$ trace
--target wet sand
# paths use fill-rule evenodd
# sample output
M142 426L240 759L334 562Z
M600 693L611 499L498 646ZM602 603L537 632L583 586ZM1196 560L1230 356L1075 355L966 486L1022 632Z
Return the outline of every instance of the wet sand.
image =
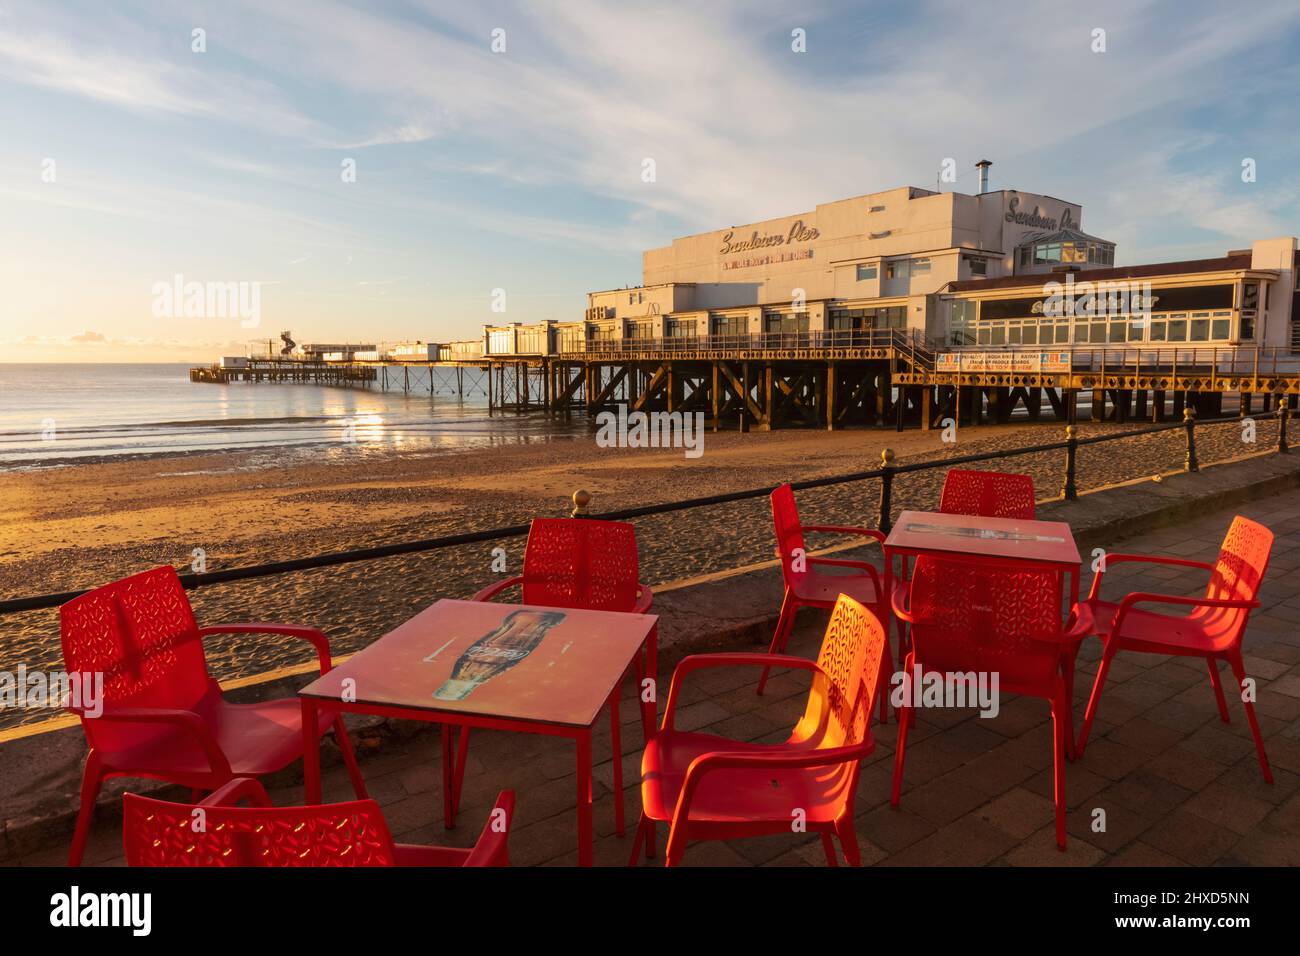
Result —
M534 516L567 516L574 489L591 491L594 513L876 468L883 448L893 447L899 463L1016 448L1063 439L1062 425L1026 424L962 429L956 444L944 444L941 432L874 430L707 433L703 457L687 460L680 449L599 449L589 433L455 453L379 454L363 446L314 458L237 452L115 461L0 475L0 593L7 597L81 589L160 564L189 566L195 548L203 549L209 571L386 543L525 523ZM511 575L519 571L525 539L517 538L198 589L190 593L201 623L278 619L322 627L337 654L357 650L439 597L466 597L500 577L491 568L493 547L505 547ZM760 499L637 518L643 580L652 585L768 559L774 547L767 501ZM1081 490L1181 468L1185 447L1181 429L1079 449L1078 483ZM61 667L57 610L0 617L0 669ZM256 637L213 641L208 647L211 670L223 680L313 659L306 643ZM807 522L875 526L880 483L866 481L801 492L800 505ZM1202 427L1198 435L1203 463L1269 448L1277 433L1274 422L1260 422L1256 446L1243 444L1237 424ZM1052 451L976 466L1031 473L1043 499L1060 494L1064 452ZM944 469L901 475L894 485L894 510L936 508ZM0 728L50 715L0 711ZM1082 436L1118 426L1082 424Z

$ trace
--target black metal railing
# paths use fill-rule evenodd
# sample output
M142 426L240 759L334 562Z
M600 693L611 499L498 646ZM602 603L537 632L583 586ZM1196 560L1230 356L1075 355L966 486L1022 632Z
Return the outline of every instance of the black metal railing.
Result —
M1061 499L1076 500L1077 448L1179 429L1185 430L1186 452L1183 471L1199 471L1196 443L1197 422L1191 408L1186 408L1183 421L1143 428L1079 438L1074 425L1067 427L1064 441L895 465L892 450L884 449L881 467L865 471L791 482L792 489L803 490L877 479L881 481L877 523L881 531L890 531L894 480L902 474L1061 450L1066 451ZM446 548L527 535L529 524L511 526L316 555L308 557L201 573L180 573L182 585L189 589ZM574 515L611 520L625 520L770 496L773 488L763 487L587 515L586 500L575 495ZM28 611L55 608L88 591L88 589L30 596L0 601L0 616ZM1277 453L1289 453L1288 430L1290 411L1284 401L1277 410L1257 415L1254 419L1279 419ZM1201 426L1216 424L1242 424L1238 416L1200 421Z

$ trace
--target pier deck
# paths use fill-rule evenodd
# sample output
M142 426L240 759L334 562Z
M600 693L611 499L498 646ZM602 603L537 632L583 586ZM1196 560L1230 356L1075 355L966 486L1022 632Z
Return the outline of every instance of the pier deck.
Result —
M852 425L936 427L948 419L962 423L1007 422L1019 407L1034 421L1046 411L1061 421L1074 421L1080 393L1087 393L1093 420L1163 420L1193 406L1200 415L1221 414L1224 395L1234 393L1243 416L1259 405L1264 412L1283 399L1294 408L1300 395L1300 354L1255 347L1045 347L1010 350L968 349L935 353L914 330L864 330L682 338L591 340L548 354L491 354L442 359L320 362L250 358L244 366L191 368L194 382L296 382L439 393L435 372L446 372L445 391L463 400L477 394L487 397L490 413L536 411L568 418L576 411L590 415L625 404L629 411L703 413L709 427L767 430L788 425L832 429Z

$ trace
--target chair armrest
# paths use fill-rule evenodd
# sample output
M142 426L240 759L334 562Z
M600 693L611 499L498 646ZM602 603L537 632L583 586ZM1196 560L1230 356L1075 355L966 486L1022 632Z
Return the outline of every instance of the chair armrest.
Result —
M911 625L916 622L910 611L910 582L900 581L895 587L890 597L893 612L896 618Z
M1151 555L1143 555L1127 553L1105 554L1101 568L1095 573L1087 600L1094 600L1099 596L1102 579L1107 569L1112 565L1123 563L1150 563L1195 568L1211 571L1215 570L1213 564L1186 559Z
M690 806L696 791L708 773L723 769L746 769L759 770L782 769L802 769L846 763L868 757L874 750L874 741L869 738L857 745L811 750L794 750L784 753L764 753L721 751L706 753L696 757L688 766L674 811L666 854L666 861L678 859L684 847L688 829Z
M737 652L709 654L690 655L680 660L674 671L663 718L662 729L669 731L673 730L673 719L680 690L686 676L696 670L713 667L734 666L792 667L823 673L819 665L810 659L788 655Z
M638 584L638 595L635 607L633 609L635 613L646 613L650 610L653 600L653 593L650 587L643 584Z
M200 627L198 633L202 637L220 634L271 634L283 636L297 637L308 641L316 647L320 666L320 673L324 676L332 667L331 652L328 638L323 631L309 626L258 622L259 623L240 623Z
M210 794L198 805L204 807L230 807L237 806L239 801L246 798L255 807L269 807L274 806L264 787L255 777L236 777Z
M472 600L482 602L491 600L506 589L521 583L523 579L521 575L512 577L496 583L479 591L473 596Z
M886 539L885 533L877 530L848 526L818 526L802 525L800 531L807 532L849 534L871 538L883 544Z
M883 594L878 570L868 562L858 561L847 559L836 559L810 556L805 559L808 565L821 565L852 568L865 571L871 580L877 596Z
M1115 616L1109 636L1113 637L1121 633L1122 622L1134 605L1141 603L1161 603L1178 605L1188 607L1200 607L1251 610L1260 606L1260 601L1224 600L1168 595L1146 592L1133 592L1124 597Z
M191 711L176 709L136 707L106 707L99 717L86 719L126 723L167 724L184 730L194 737L204 752L212 773L229 777L233 773L229 762L204 720L197 714Z

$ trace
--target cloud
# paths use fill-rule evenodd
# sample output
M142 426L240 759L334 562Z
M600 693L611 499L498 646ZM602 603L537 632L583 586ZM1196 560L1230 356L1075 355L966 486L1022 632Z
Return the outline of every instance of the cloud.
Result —
M96 343L103 344L109 341L107 337L102 333L91 331L84 331L80 333L69 337L69 342L82 344L91 343Z

